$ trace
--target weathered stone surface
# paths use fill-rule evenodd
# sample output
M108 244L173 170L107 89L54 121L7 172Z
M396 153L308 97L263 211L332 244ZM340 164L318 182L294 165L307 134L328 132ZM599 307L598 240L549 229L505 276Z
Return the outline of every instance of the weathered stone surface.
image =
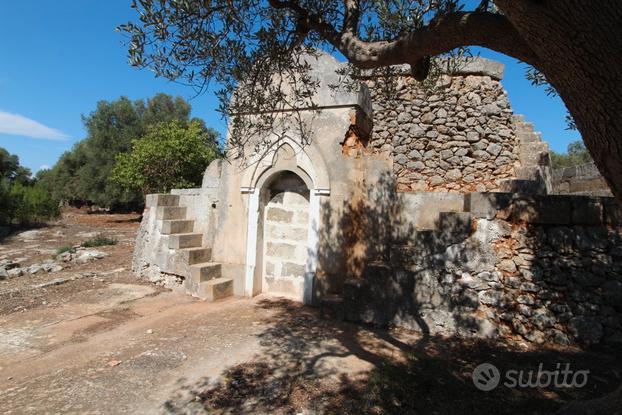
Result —
M278 222L283 222L290 223L293 218L293 212L273 207L268 210L267 217L268 220Z
M7 271L8 276L11 277L19 277L23 275L24 273L22 268L12 268Z
M294 257L296 245L286 243L282 243L268 242L267 247L267 254L270 256L286 258L290 258Z

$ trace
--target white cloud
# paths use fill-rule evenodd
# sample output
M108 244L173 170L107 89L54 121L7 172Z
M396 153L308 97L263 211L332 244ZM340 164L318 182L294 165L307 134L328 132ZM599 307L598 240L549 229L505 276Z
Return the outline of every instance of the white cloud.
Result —
M20 115L6 112L0 110L0 134L7 134L35 138L53 140L65 140L69 138L69 136L62 132L56 129L48 127L36 121Z
M50 169L50 166L45 164L41 166L40 165L39 170L45 170Z

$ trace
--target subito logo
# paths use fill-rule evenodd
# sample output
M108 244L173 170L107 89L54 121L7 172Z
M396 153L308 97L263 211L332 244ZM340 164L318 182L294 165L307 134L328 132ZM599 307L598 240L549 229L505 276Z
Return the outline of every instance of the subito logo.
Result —
M501 376L499 370L493 365L489 363L483 363L475 368L472 374L472 379L475 386L480 390L487 392L492 390L496 388L500 382Z

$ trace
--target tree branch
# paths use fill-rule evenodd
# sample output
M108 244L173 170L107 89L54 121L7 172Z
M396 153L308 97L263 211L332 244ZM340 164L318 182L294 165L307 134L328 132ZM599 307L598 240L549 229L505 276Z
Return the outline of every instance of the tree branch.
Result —
M487 12L456 12L440 17L428 25L407 33L398 40L390 42L365 42L356 37L345 34L339 38L337 44L333 43L349 60L353 64L362 69L370 69L385 66L405 63L413 65L423 58L440 54L462 46L482 46L512 56L536 67L538 66L538 59L532 50L522 39L507 18L501 15Z
M539 63L536 55L522 38L508 19L501 14L477 11L471 12L454 12L437 18L424 27L407 32L400 38L394 41L381 41L369 42L361 40L352 27L358 25L358 0L343 0L346 7L344 30L339 33L334 27L319 16L311 14L295 1L269 0L270 5L278 9L288 8L305 19L309 29L315 31L324 39L340 51L352 64L361 69L369 69L400 64L420 65L427 56L433 56L448 52L462 46L481 46L516 58L537 68Z
M344 22L342 32L347 32L353 35L358 35L358 25L360 17L360 7L359 0L343 0L345 12L344 17Z

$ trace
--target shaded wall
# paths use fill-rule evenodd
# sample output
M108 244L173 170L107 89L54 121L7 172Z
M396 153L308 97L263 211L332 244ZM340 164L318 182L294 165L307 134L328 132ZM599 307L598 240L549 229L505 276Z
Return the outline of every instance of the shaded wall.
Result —
M490 337L505 336L537 343L588 344L603 342L622 344L622 215L614 199L567 196L524 197L501 193L473 193L464 196L464 212L441 213L434 230L415 230L409 239L396 242L391 246L389 259L367 263L361 277L347 281L343 288L343 314L347 319L382 325L395 325L417 330L427 334L457 334L467 336Z

